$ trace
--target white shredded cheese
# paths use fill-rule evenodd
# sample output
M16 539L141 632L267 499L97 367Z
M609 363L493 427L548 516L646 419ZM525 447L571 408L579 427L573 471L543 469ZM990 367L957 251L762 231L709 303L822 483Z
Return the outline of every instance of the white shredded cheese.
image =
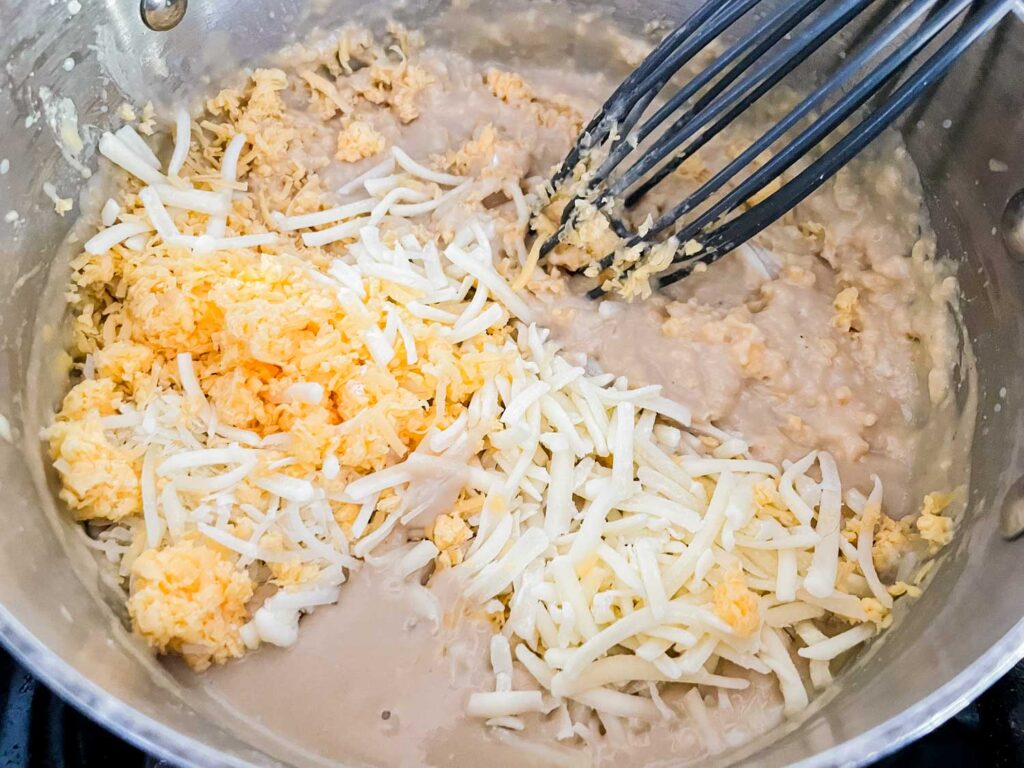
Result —
M782 466L752 459L745 441L707 424L693 424L689 408L662 396L660 387L634 387L610 374L595 374L589 360L566 356L531 319L531 309L499 271L505 232L485 217L465 220L443 244L419 241L415 216L446 216L454 200L481 191L480 181L431 170L399 150L338 190L357 199L299 215L272 214L274 232L231 235L227 227L246 137L239 133L226 146L215 191L197 189L177 178L187 159L191 122L179 109L167 178L149 147L133 130L101 136L100 153L147 184L139 193L144 214L116 224L122 212L112 200L103 209L104 228L85 243L87 253L102 254L121 243L141 249L153 230L167 245L192 248L197 256L219 250L273 247L263 258L295 258L278 252L298 231L305 246L332 246L326 265L303 263L312 297L327 298L354 316L368 375L401 377L425 361L439 369L433 346L439 339L455 358L470 352L503 360L499 373L487 376L463 410L450 411L456 384L439 375L418 445L385 436L394 452L381 469L361 474L342 463L345 437L365 427L373 408L349 418L308 468L293 447L303 434L262 435L220 423L202 388L191 353L176 356L178 382L148 403L101 417L105 436L140 455L142 515L148 547L198 534L235 554L241 564L312 563L318 575L310 583L278 589L240 630L247 647L294 644L302 614L337 600L345 569L364 559L385 564L411 585L441 566L459 569L466 579L464 600L500 625L489 646L495 690L472 693L466 712L502 729L525 729L534 711L558 718L560 738L595 735L576 716L589 712L612 734L628 720L661 721L675 716L660 691L674 684L743 691L749 680L711 673L722 661L776 678L789 714L807 706L807 688L791 653L807 659L811 684L819 688L831 681L830 661L870 639L876 630L861 599L870 594L887 610L893 602L872 564L874 530L882 504L881 482L846 508L869 522L848 542L840 478L833 457L821 450ZM270 405L299 413L319 410L334 395L328 374L320 371L289 377ZM209 216L205 235L181 235L175 224L185 210ZM700 726L709 707L695 687L683 699L683 709ZM834 615L854 623L830 638L816 622ZM132 541L130 534L96 545L117 559ZM521 190L508 188L521 226L530 210ZM543 690L514 690L513 681L524 668ZM335 519L338 503L359 505L355 515ZM860 570L839 581L840 563ZM268 532L280 546L263 547ZM262 494L239 494L241 484Z
M191 130L191 119L188 112L182 106L176 110L175 123L174 148L167 169L167 174L174 177L178 176L187 158L190 146Z
M106 253L112 248L134 236L143 234L153 230L148 223L138 222L126 222L111 226L101 231L85 242L84 249L87 253L98 255Z
M108 199L105 203L101 210L101 223L106 227L110 227L114 225L121 211L121 207L115 199Z
M117 136L109 132L102 135L99 144L99 152L109 160L149 185L166 183L166 178L152 165L130 148Z

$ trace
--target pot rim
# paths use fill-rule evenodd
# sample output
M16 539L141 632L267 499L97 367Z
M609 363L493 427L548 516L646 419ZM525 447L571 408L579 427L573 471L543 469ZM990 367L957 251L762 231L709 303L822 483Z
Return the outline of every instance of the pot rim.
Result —
M236 766L244 768L253 764L228 755L142 713L88 678L51 650L12 615L5 606L0 605L0 642L17 661L45 684L49 689L90 719L146 753L181 766Z
M877 726L865 732L795 764L796 768L815 768L839 765L863 766L889 755L937 728L966 707L1024 658L1024 617L984 652L952 678L915 704Z
M145 715L93 682L48 648L5 608L0 605L0 641L15 658L60 697L91 719L139 749L179 765L200 766L251 766L247 760L230 756ZM870 730L797 763L798 768L815 768L834 765L863 765L883 757L933 730L960 711L1024 657L1024 618L955 676L916 704Z

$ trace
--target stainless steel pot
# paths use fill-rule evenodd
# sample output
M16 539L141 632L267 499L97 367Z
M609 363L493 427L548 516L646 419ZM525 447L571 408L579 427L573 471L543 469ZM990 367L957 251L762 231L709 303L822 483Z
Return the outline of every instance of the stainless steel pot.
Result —
M0 441L0 486L5 504L0 532L0 638L33 671L75 706L146 750L178 762L205 765L322 763L250 725L233 721L205 693L171 676L124 629L100 570L75 539L79 534L57 509L38 432L61 387L56 326L68 253L60 247L73 217L59 218L42 189L50 181L62 196L76 195L85 182L69 160L90 164L96 130L108 126L125 97L138 103L154 96L167 103L201 93L220 76L263 57L318 24L331 28L356 18L379 23L387 10L474 55L499 58L542 57L601 65L600 38L546 37L536 32L568 8L586 30L597 30L582 12L609 11L619 23L639 29L652 19L679 19L691 3L628 0L612 3L524 3L528 12L498 38L476 38L461 32L475 15L513 12L510 3L477 4L431 0L364 5L358 0L194 0L183 25L164 35L145 30L132 0L0 1L0 255L0 410L13 427L12 441ZM1024 266L1006 253L998 229L1004 204L1024 183L1024 131L1019 84L1024 65L1024 28L1010 18L963 60L935 94L907 119L905 133L924 180L941 251L957 260L964 293L963 316L976 358L978 419L970 458L972 486L966 520L930 588L885 639L855 661L836 687L814 704L802 719L720 759L724 763L834 765L866 762L939 725L1024 654L1024 546L1000 539L998 511L1023 493L1024 414L1017 404L1024 395ZM57 143L75 113L86 142L80 158L74 157L74 142Z

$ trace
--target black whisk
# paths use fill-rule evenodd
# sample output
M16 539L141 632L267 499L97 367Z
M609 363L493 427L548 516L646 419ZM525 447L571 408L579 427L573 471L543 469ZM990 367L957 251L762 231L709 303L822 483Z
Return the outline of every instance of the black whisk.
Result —
M884 0L789 0L755 25L755 29L725 49L707 67L681 85L656 108L650 106L685 65L762 0L708 0L659 44L638 68L624 80L585 129L550 182L554 191L566 183L582 160L591 164L579 190L564 208L558 230L541 245L540 258L546 257L574 225L584 200L602 210L623 242L620 248L604 257L588 274L611 268L618 254L633 248L629 272L660 243L676 250L671 265L656 281L662 287L690 275L699 264L710 264L749 239L800 203L889 126L912 102L939 79L974 41L995 25L1014 4L1013 0L911 0L849 53L829 78L715 175L641 231L632 231L616 214L616 208L632 206L714 138L824 44L865 11L886 7ZM860 121L786 183L766 196L762 191L855 115ZM758 168L754 161L803 121L809 123ZM934 41L938 49L916 67L913 59ZM878 103L862 114L859 110L875 96ZM599 286L589 293L596 298L605 291Z

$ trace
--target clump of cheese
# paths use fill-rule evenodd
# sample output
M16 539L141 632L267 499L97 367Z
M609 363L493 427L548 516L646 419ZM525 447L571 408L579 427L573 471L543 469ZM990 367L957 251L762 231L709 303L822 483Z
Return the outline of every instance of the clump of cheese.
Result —
M492 179L504 184L514 184L518 187L522 179L529 175L529 152L525 150L522 143L499 133L493 124L487 123L475 131L474 136L457 149L450 151L440 158L440 163L456 174L483 179Z
M529 113L538 124L545 126L552 126L567 122L571 125L574 131L581 131L583 122L582 116L570 103L569 97L565 96L548 97L540 94L518 73L491 68L484 75L484 82L495 98L524 110Z
M94 360L97 376L115 382L126 390L129 395L141 394L150 391L153 384L152 369L156 358L152 348L129 341L117 341L95 351Z
M495 97L507 102L530 100L534 97L533 91L522 76L517 73L495 69L489 69L484 76L484 82Z
M267 177L281 171L292 162L288 158L288 151L297 134L292 118L286 109L282 93L288 86L288 76L280 69L256 69L242 89L225 89L207 102L206 107L211 116L223 118L224 122L205 121L204 127L216 133L221 142L226 144L229 139L239 133L244 133L250 140L251 150L243 154L239 164L239 175L243 175L250 168L257 175ZM208 145L207 160L212 161L219 152Z
M351 163L380 153L385 147L385 140L382 134L366 121L360 120L353 120L338 134L336 158L341 161Z
M137 460L121 448L111 444L104 432L98 415L94 413L77 420L57 422L48 432L51 452L60 471L62 484L60 496L78 520L103 519L115 521L140 512L141 502Z
M735 629L738 634L745 637L757 630L761 622L758 596L746 584L742 572L737 569L727 573L723 579L713 590L713 601L715 613Z
M178 652L197 671L243 654L245 647L239 636L239 629L248 618L247 604L253 594L253 583L246 572L236 567L231 557L212 547L201 543L186 540L174 546L144 551L135 561L132 568L130 597L127 605L135 630L160 652Z
M896 520L882 514L879 519L879 527L875 534L873 542L872 557L875 568L881 573L886 573L895 569L901 558L907 551L911 543L911 527L908 519Z
M877 598L871 597L866 597L861 599L860 604L868 619L874 623L880 629L885 629L892 625L893 619L891 610L885 607Z
M463 555L460 546L470 540L472 533L471 529L463 519L455 514L441 514L435 520L429 536L440 552L437 559L438 567L448 567L456 565L462 561Z
M417 101L419 94L434 81L434 77L425 69L404 60L396 64L388 62L379 62L358 72L350 79L351 85L357 94L371 103L387 107L396 115L402 123L408 123L420 116Z
M148 252L122 270L128 289L122 306L108 309L131 337L114 354L100 353L104 364L134 382L142 364L190 350L203 388L223 422L264 435L285 431L295 435L294 451L304 452L294 472L309 471L308 463L318 466L330 445L340 443L337 456L342 465L356 469L375 469L411 450L435 422L437 392L445 393L441 427L458 417L471 395L505 365L503 357L485 351L482 344L456 351L454 344L439 334L439 327L398 310L420 347L424 359L411 366L397 354L385 369L373 362L362 335L383 324L387 308L404 305L401 286L367 280L369 314L361 316L344 311L331 293L312 284L303 265L295 260L242 249L220 251L215 258L193 258L189 251L171 246ZM299 381L321 384L327 393L322 404L282 403L279 393ZM503 331L497 329L486 338L501 341Z
M754 502L761 516L774 518L787 527L797 525L799 521L781 498L777 486L777 480L767 480L754 484L753 493Z
M141 508L139 477L140 459L129 451L112 443L104 431L101 418L115 412L122 398L111 378L80 381L66 396L58 418L45 434L62 482L60 496L78 520L102 519L116 521L139 512Z
M944 513L953 500L952 494L934 492L927 495L924 499L921 513L916 522L916 526L922 538L929 542L933 552L946 545L953 539L954 521Z
M859 302L859 289L850 285L839 292L833 302L835 313L832 320L833 327L843 332L855 331L860 329Z

